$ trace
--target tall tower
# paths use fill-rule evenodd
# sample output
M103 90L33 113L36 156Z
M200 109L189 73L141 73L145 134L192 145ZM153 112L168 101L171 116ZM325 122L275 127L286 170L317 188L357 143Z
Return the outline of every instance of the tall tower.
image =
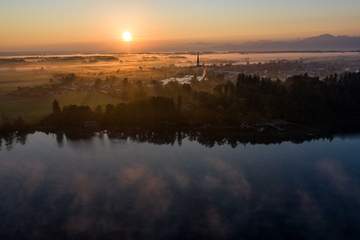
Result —
M200 54L201 53L197 52L197 65L195 66L200 67Z

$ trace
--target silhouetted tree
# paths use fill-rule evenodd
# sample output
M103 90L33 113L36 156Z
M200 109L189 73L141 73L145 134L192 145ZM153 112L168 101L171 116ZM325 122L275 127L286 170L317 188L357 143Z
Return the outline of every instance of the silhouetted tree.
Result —
M56 100L54 100L52 106L53 114L59 114L61 111L61 109L58 101Z
M178 96L177 101L177 111L179 111L179 113L182 109L183 102L182 101L182 96Z

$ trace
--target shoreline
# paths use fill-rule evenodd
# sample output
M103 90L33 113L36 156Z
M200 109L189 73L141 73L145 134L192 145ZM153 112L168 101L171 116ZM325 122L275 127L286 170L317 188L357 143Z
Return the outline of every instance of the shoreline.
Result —
M216 144L223 144L227 143L231 145L248 144L279 144L284 142L301 143L321 139L332 139L339 135L351 135L360 133L360 131L338 130L331 130L333 131L315 129L311 132L298 130L288 131L264 131L244 130L243 128L225 127L209 127L205 128L185 127L131 127L121 128L117 127L111 128L60 128L39 126L37 127L31 127L21 130L10 131L6 133L0 133L0 139L4 139L19 136L24 136L38 132L49 134L54 134L58 136L65 136L72 140L80 140L89 139L100 134L106 134L109 138L116 139L132 139L136 141L160 144L168 144L181 141L186 138L200 143L206 145L212 146Z

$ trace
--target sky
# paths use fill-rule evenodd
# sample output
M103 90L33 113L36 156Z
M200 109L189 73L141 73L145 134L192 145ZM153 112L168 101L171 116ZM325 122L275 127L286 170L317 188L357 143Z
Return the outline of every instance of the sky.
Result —
M121 33L128 30L133 33L135 42L144 44L159 41L244 41L274 39L291 39L302 38L327 33L338 35L360 35L360 0L354 0L190 0L64 0L0 0L0 50L29 49L44 46L73 45L92 43L113 43L118 41L121 45Z

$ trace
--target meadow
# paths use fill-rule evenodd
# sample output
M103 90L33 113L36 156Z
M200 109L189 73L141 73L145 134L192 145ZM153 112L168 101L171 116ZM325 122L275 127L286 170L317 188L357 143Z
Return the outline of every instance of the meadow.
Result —
M16 95L10 94L20 88L26 88L30 92L33 88L50 85L55 75L75 74L80 81L91 83L97 79L105 79L111 77L121 79L128 79L132 81L145 80L158 80L163 79L174 73L169 67L177 61L179 63L179 58L172 57L165 61L154 56L150 55L128 55L124 57L104 59L100 55L81 56L75 58L72 56L59 57L55 56L45 57L16 57L22 61L14 61L14 58L5 58L0 64L0 115L12 118L20 116L29 121L36 121L50 112L51 108L51 102L56 99L65 104L80 104L93 106L119 103L119 99L99 92L75 90L62 91L58 93L50 94L30 95L26 94L20 95ZM165 72L163 68L167 68Z
M0 110L1 118L12 118L21 117L30 122L35 122L51 112L51 103L55 98L64 105L75 104L95 107L99 105L116 104L121 103L121 99L106 92L89 90L86 86L92 84L98 80L105 81L115 79L121 81L125 79L132 82L152 82L177 77L181 78L192 72L192 67L196 62L196 53L156 53L152 54L86 54L33 56L6 56L0 57ZM359 60L360 54L356 52L340 53L333 52L327 53L298 53L205 53L201 55L201 61L207 65L220 65L226 66L230 64L242 66L249 65L256 71L258 64L279 61L309 61L335 62L341 59L345 61L350 60L354 63L354 59ZM59 76L64 76L68 74L74 74L80 87L69 87L54 91L47 90Z

